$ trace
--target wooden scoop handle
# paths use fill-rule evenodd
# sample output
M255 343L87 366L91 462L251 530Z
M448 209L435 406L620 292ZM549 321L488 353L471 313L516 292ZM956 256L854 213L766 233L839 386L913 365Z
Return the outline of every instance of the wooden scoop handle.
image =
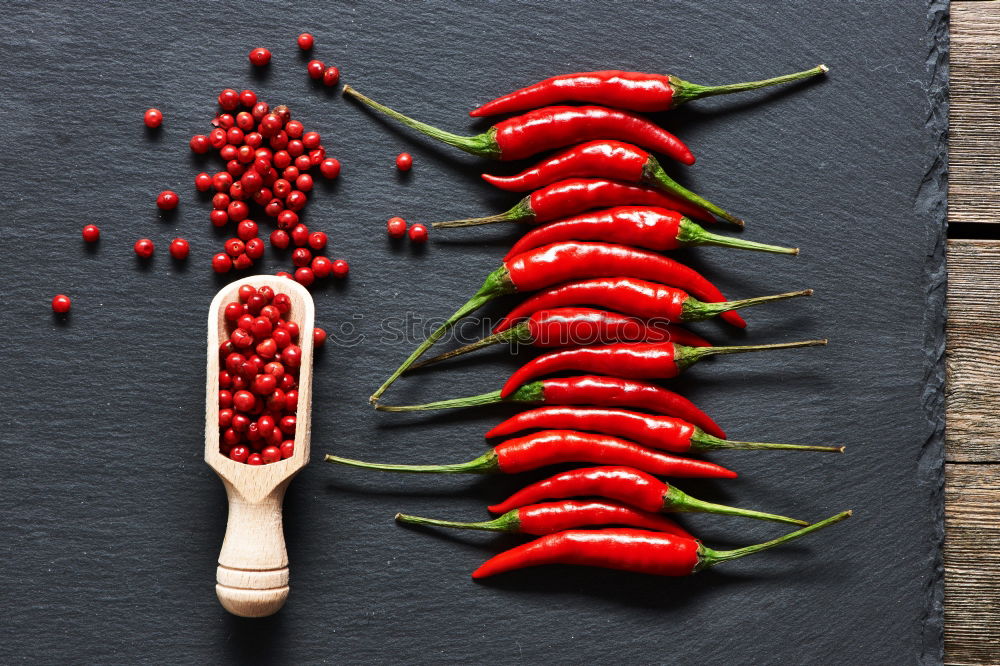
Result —
M289 591L288 562L282 526L282 503L287 482L262 499L251 503L226 483L229 502L227 529L219 558L216 592L222 606L235 615L246 617L263 617L275 613L285 604Z

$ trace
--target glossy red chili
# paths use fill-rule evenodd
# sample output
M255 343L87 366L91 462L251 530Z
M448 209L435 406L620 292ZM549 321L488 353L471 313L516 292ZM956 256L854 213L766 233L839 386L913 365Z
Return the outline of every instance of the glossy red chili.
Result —
M501 397L507 397L525 383L542 375L575 370L635 379L663 379L675 377L695 363L709 356L723 354L751 352L778 349L826 345L827 340L810 340L797 342L766 345L707 347L690 347L669 342L653 343L617 343L603 346L561 350L546 353L530 361L514 372L501 389Z
M414 473L463 473L486 474L494 473L515 474L562 463L582 463L612 465L626 465L655 475L692 478L735 478L738 474L714 463L664 454L627 440L605 435L567 430L552 429L509 440L495 447L478 458L464 463L441 465L406 465L371 463L330 455L324 459L329 462L375 470Z
M690 83L674 76L616 70L608 70L566 74L549 78L495 99L471 111L470 116L477 117L508 113L568 101L593 103L644 112L669 110L685 102L704 97L750 90L811 77L828 72L826 65L819 65L809 70L758 81L717 86L706 86Z
M558 499L576 497L598 497L616 500L633 507L652 512L700 512L749 517L768 521L807 525L805 521L745 509L706 502L693 497L643 471L623 466L604 466L576 469L560 473L527 486L500 503L488 507L491 513L501 514L516 508L548 499Z
M574 347L632 341L657 342L671 341L692 346L707 347L712 345L699 336L682 328L665 324L650 324L635 318L608 311L577 307L568 307L537 311L527 319L503 331L413 365L411 370L465 354L493 344L524 345L545 348Z
M478 579L522 568L550 564L567 564L599 567L660 576L687 576L723 562L740 558L773 548L850 517L851 511L846 511L773 540L732 550L718 551L707 547L693 539L677 535L631 528L614 528L598 530L570 530L547 535L494 556L473 572L472 577Z
M486 438L505 437L521 431L541 429L546 431L567 429L601 433L609 436L625 438L643 446L679 453L717 449L742 449L746 450L773 449L830 452L842 453L845 447L815 446L725 440L706 433L696 426L681 419L660 415L651 415L622 409L595 407L548 406L521 412L507 419L486 433Z
M516 292L536 290L556 284L586 277L616 276L633 277L667 283L690 291L700 298L716 302L725 300L721 292L700 274L684 265L657 254L613 244L568 242L555 244L527 252L507 261L488 276L476 294L427 337L372 395L369 400L373 405L396 379L459 320L497 297ZM734 325L745 326L745 322L734 312L725 312L721 316Z
M466 227L505 222L528 223L541 223L576 215L588 210L620 206L650 206L672 210L706 222L715 222L713 216L697 206L667 193L651 188L602 179L567 179L544 187L524 198L507 211L493 216L436 222L431 226L438 228Z
M628 112L597 106L551 106L540 108L497 123L484 133L473 136L463 136L444 131L408 117L370 99L349 86L344 86L344 93L424 134L475 155L503 160L521 159L552 149L594 139L620 139L663 153L688 165L696 160L686 145L675 136L644 118Z
M694 539L693 535L668 517L612 502L592 500L563 500L532 505L515 509L489 521L473 522L459 522L433 519L398 513L395 518L398 522L417 525L541 535L551 534L578 527L624 525Z
M516 242L504 257L507 259L532 249L557 242L574 240L608 242L660 251L666 251L690 246L711 245L783 254L799 254L798 248L779 247L711 233L678 212L657 207L637 206L620 206L613 208L578 215L546 224L531 230Z
M659 322L684 322L697 321L717 316L723 312L777 300L812 295L812 289L727 302L707 303L695 299L683 290L635 278L612 277L564 283L538 293L530 297L517 306L494 327L493 332L498 333L504 331L538 311L559 307L591 305L612 309L630 315ZM683 344L690 344L678 339Z
M419 411L477 406L504 402L527 404L564 405L590 405L641 409L660 414L679 417L718 437L725 438L725 433L710 417L685 397L654 384L622 378L591 375L561 378L548 378L526 383L503 399L499 390L475 396L445 400L419 405L378 405L377 409L384 411Z
M732 223L743 226L743 221L679 184L667 174L653 155L637 146L619 141L600 139L569 148L518 174L506 177L483 174L482 178L491 184L504 190L521 192L535 190L558 181L573 178L601 178L651 186L669 193L704 209Z

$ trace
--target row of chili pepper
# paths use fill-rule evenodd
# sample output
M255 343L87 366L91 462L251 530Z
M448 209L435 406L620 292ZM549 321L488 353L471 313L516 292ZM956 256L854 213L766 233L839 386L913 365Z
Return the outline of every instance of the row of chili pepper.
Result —
M796 255L799 249L767 245L711 233L693 221L715 222L717 217L742 227L744 221L671 180L655 157L635 143L691 165L695 156L678 138L630 111L664 110L698 97L757 88L825 73L821 66L804 72L753 83L713 87L697 86L672 77L617 71L592 72L555 77L495 100L471 112L475 116L533 109L471 137L456 136L401 114L345 86L345 93L419 131L475 155L510 160L561 147L565 150L512 177L482 176L493 185L512 191L535 191L500 215L435 223L436 227L459 227L500 222L545 223L519 239L473 297L433 332L371 396L371 402L382 411L420 411L507 402L543 405L512 416L486 433L487 438L511 437L470 462L442 465L377 464L328 455L326 461L364 468L415 473L519 473L556 464L589 463L599 467L568 470L525 488L488 509L499 517L483 522L455 522L398 514L400 522L456 528L519 532L542 537L493 558L473 573L474 578L545 563L584 564L666 575L681 575L772 547L849 517L848 511L811 525L798 519L699 500L652 476L734 478L736 473L715 463L670 454L717 449L783 449L842 452L843 447L732 441L707 414L681 395L641 380L671 378L706 356L825 344L825 339L772 345L718 347L674 324L719 316L735 326L746 326L736 309L776 300L811 295L811 289L730 302L700 273L657 253L679 247L705 244ZM523 365L495 392L419 405L381 405L378 399L408 369L429 365L496 343L514 343L554 349ZM733 551L712 551L661 513L692 511L725 514L806 526L775 540ZM502 294L540 291L516 308L484 339L424 361L417 360L460 319ZM615 106L544 106L569 101ZM565 371L589 373L573 377L542 378Z

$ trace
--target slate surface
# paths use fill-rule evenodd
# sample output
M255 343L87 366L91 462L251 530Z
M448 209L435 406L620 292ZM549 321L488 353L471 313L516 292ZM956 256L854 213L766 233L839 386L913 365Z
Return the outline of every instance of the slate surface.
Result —
M942 76L946 5L918 3L688 3L256 3L8 3L0 19L0 234L5 278L0 483L3 567L0 571L0 662L97 663L535 662L934 663L940 659L940 366L943 267ZM516 538L409 530L391 523L396 510L457 519L481 519L485 505L530 479L404 478L324 466L324 451L389 462L452 462L480 454L484 430L508 413L498 408L427 417L374 414L364 399L414 343L392 332L448 315L496 264L513 232L494 228L437 233L426 249L387 242L383 220L396 213L421 222L498 212L517 200L480 183L483 163L383 122L307 79L294 36L305 28L316 34L315 56L340 66L346 81L401 110L456 131L479 129L463 113L494 95L555 73L612 67L674 73L703 84L740 81L829 63L829 79L765 93L701 102L662 119L696 150L698 165L674 170L687 184L747 218L746 238L802 246L798 259L708 248L682 254L735 298L813 286L816 297L755 310L745 336L708 323L698 329L718 342L773 342L829 336L830 347L706 362L678 384L737 438L847 444L846 456L751 452L713 455L742 474L735 482L679 484L708 499L816 519L852 507L854 519L799 544L684 580L657 580L611 572L549 567L473 584L467 573ZM187 137L208 127L218 89L254 87L271 103L287 103L345 165L339 183L319 186L305 216L353 266L347 283L315 288L318 321L341 338L316 361L312 465L292 484L284 507L294 590L286 608L273 618L251 622L226 615L213 596L214 569L226 519L223 488L202 461L205 310L220 284L207 267L222 239L207 224L208 203L190 185L204 163L187 152ZM495 388L517 362L498 350L399 383L386 398L398 402L480 393ZM714 546L743 544L775 537L783 527L731 518L693 516L683 521ZM130 246L142 235L155 239L159 251L149 266L138 266ZM261 44L274 50L274 62L265 73L252 72L244 54ZM158 215L153 198L164 187L181 193L176 215ZM174 265L165 250L177 234L193 243L191 261ZM75 300L69 320L55 321L47 303L59 291ZM152 105L166 114L162 132L146 133L140 115ZM98 248L83 247L78 230L91 221L104 230ZM414 171L401 177L391 164L401 149L415 154ZM288 257L267 256L265 271L285 269Z

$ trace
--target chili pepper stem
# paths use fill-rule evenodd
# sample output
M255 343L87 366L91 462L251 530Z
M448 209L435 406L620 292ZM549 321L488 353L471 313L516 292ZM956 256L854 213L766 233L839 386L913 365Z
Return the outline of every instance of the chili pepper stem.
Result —
M674 107L686 102L704 97L728 94L761 88L813 77L828 72L829 68L824 63L808 70L757 81L715 86L708 86L696 84L671 76L670 83L674 91L673 102Z
M476 218L471 218L431 223L433 228L449 228L475 226L503 222L519 222L533 219L534 214L530 206L530 200L526 198L518 202L516 205L506 212L491 216Z
M763 345L710 347L691 347L680 345L675 345L676 351L675 361L677 365L685 369L695 363L708 356L726 354L754 352L778 349L820 346L828 344L827 339L794 342Z
M730 449L751 450L774 449L844 453L845 446L821 446L755 442L725 440L699 430L691 438L692 450Z
M522 323L501 332L490 335L482 339L464 346L412 365L408 370L413 370L468 353L493 344L510 342L519 343L530 340L530 334L527 326Z
M494 137L495 131L491 129L484 133L473 136L464 136L445 131L402 114L367 97L349 85L344 85L343 92L347 95L419 132L460 149L474 155L491 158L499 157L500 152Z
M720 563L740 558L773 548L844 520L851 517L853 511L849 510L837 514L826 519L785 535L769 541L737 549L722 551L716 551L703 545L699 546L699 562L694 571L699 571Z
M414 473L444 473L448 474L461 473L469 473L484 474L498 471L497 456L492 450L475 459L464 463L441 465L408 465L373 463L341 457L329 454L323 459L328 462L375 470Z
M674 194L705 209L719 217L742 228L746 225L743 220L733 215L697 194L686 188L670 177L655 158L651 156L643 167L643 179L661 189Z
M683 218L678 231L677 240L684 244L697 245L712 245L764 252L798 255L800 249L783 247L749 241L737 238L722 236L709 232L688 218Z
M539 403L544 401L544 389L541 382L532 382L520 387L506 399L501 398L501 391L499 390L479 395L445 400L418 405L376 405L376 409L382 411L397 412L420 411L469 407L506 402L525 403Z
M738 516L774 522L802 525L808 525L807 522L783 516L712 503L697 499L672 486L670 486L664 497L663 507L664 511L673 512L699 512Z
M507 276L506 268L501 267L489 275L475 295L424 340L383 384L370 396L369 402L374 405L389 386L449 329L462 317L478 309L491 300L501 295L509 293L514 289Z
M407 524L427 526L446 527L458 529L493 531L516 532L519 526L518 511L514 509L492 520L476 522L459 522L420 517L401 513L396 513L395 521Z
M768 302L804 296L811 296L815 292L811 289L797 291L725 302L707 303L691 298L686 299L682 305L682 313L681 317L683 321L697 321L715 316L723 312L757 305Z

